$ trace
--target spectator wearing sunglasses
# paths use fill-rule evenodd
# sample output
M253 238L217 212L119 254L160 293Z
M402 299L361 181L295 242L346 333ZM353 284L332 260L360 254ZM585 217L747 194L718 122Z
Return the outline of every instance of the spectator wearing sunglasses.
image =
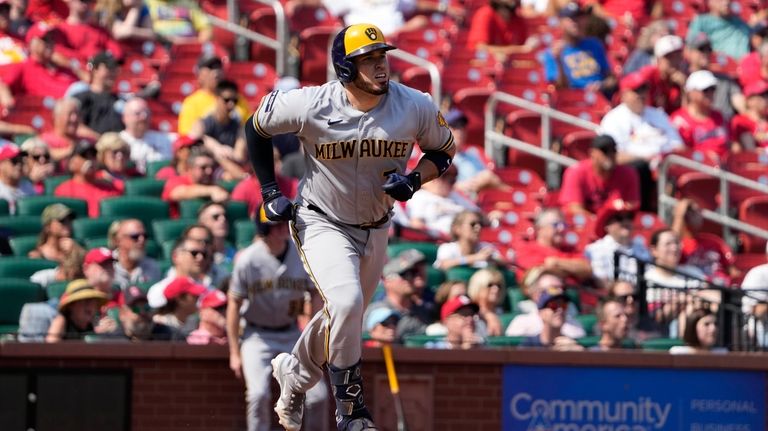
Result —
M231 264L237 249L227 242L229 231L229 224L225 206L219 203L213 202L206 202L198 211L198 223L206 227L211 231L213 240L212 244L213 254L213 262L216 264Z
M617 280L609 285L607 291L607 297L613 298L624 305L624 311L627 315L629 323L629 332L627 337L635 342L641 342L649 339L661 337L663 333L669 333L662 325L655 321L652 317L647 315L641 316L639 312L639 305L640 297L634 285L627 281Z
M185 340L196 327L198 323L198 319L192 317L199 311L197 306L198 298L207 292L206 288L200 284L196 283L192 278L185 276L176 276L163 290L163 295L165 302L153 317L153 322L169 326L173 333L172 340Z
M731 150L731 141L730 132L721 113L715 109L713 105L714 97L718 81L712 73L706 70L699 70L691 74L686 81L684 102L683 106L671 115L672 122L678 130L686 146L691 149L705 153L715 158L724 158Z
M414 249L409 249L392 258L384 267L383 272L384 298L370 304L365 314L363 321L367 321L369 316L376 310L383 308L397 311L401 316L397 328L396 337L401 338L408 335L423 334L428 326L433 320L433 310L432 303L425 302L419 293L423 290L426 284L425 261L424 254Z
M161 279L160 269L156 261L152 258L146 256L147 235L144 224L139 219L127 219L114 222L109 230L110 247L114 248L115 262L115 282L124 290L131 285L156 281Z
M129 145L131 158L139 172L146 173L146 167L149 162L172 159L177 149L172 143L176 135L150 129L151 111L146 101L138 96L128 100L123 107L122 120L125 126L119 136ZM187 160L183 159L182 164Z
M498 336L503 335L504 330L499 315L503 312L502 308L502 304L506 296L506 289L504 275L498 270L491 268L485 268L475 272L469 280L467 289L469 298L479 307L478 314L480 324L477 328L479 334L483 336Z
M25 181L29 182L35 191L35 195L42 195L45 191L44 179L54 175L56 168L46 143L36 136L28 139L21 145L22 152L27 154L24 165L24 171Z
M16 213L16 201L26 196L32 196L37 194L32 184L23 179L23 165L25 154L14 144L7 143L0 148L0 199L7 201L11 215Z
M440 312L441 322L445 329L445 337L441 340L425 344L425 348L442 349L458 349L462 350L471 349L485 344L485 339L477 330L479 306L473 302L468 296L460 295L447 301L442 307Z
M717 81L712 103L713 108L722 114L727 123L737 113L743 113L746 108L746 100L741 88L734 79L725 74L712 71ZM706 33L699 33L693 40L687 43L684 51L684 55L688 65L688 72L691 73L701 70L707 70L711 71L712 45L710 40Z
M438 248L436 260L433 265L436 269L446 270L458 266L470 266L476 268L484 268L494 261L500 258L500 254L492 244L478 241L482 224L482 215L477 211L465 210L456 215L451 225L450 233L453 241L441 244Z
M111 182L120 190L124 190L124 184L125 180L135 177L140 176L140 173L130 165L130 146L115 132L107 132L102 135L96 143L97 155L97 159L100 169L97 175L100 179Z
M215 183L215 173L218 166L213 156L203 148L192 150L187 161L187 173L168 180L162 192L162 198L170 204L171 218L178 218L179 214L178 202L183 200L196 199L209 199L215 202L225 202L229 197L229 192Z
M565 232L568 227L563 214L558 208L549 208L543 210L537 215L535 223L535 238L530 241L521 241L516 251L516 262L519 269L526 270L540 266L563 277L571 277L577 280L585 280L592 277L592 270L587 259L580 253L572 249L565 241ZM522 277L522 271L517 274Z
M244 178L246 174L242 166L247 157L242 120L236 108L239 99L237 83L229 80L222 80L216 86L214 91L216 96L214 109L211 113L197 121L190 132L190 136L203 140L205 146L214 156L224 171L224 175L227 180L240 179Z
M216 263L214 256L214 235L209 228L201 224L194 224L189 226L183 231L181 236L196 242L205 249L206 255L202 265L202 274L197 281L210 289L220 286L231 275L227 264ZM172 268L167 275L172 275Z
M69 163L69 169L72 174L72 178L60 184L54 191L55 196L75 198L87 201L89 217L98 217L100 212L99 204L101 200L122 195L122 191L113 183L98 178L97 155L97 150L90 142L82 141L77 144Z
M554 288L548 288L543 290L537 300L538 314L542 324L540 332L536 335L530 336L523 340L520 345L522 347L533 347L548 348L557 351L576 351L585 350L574 339L562 334L562 329L566 320L566 313L569 301L562 289Z
M28 253L28 256L32 258L41 258L61 263L67 255L71 253L76 249L83 249L72 239L72 221L77 217L71 209L60 203L56 203L48 206L44 209L41 216L42 228L35 248Z
M642 240L634 235L634 220L637 208L622 200L615 200L607 203L598 213L595 225L595 235L599 239L585 247L585 255L591 265L594 277L602 280L607 283L615 278L614 255L617 250L635 257L620 256L619 277L629 277L633 279L637 274L637 259L644 261L650 261L650 255Z

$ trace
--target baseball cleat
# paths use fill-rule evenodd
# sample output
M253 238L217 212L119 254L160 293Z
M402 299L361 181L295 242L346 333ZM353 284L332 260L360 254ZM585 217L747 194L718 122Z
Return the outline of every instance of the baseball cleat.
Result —
M280 387L280 395L276 403L274 410L277 414L279 424L284 427L286 431L299 431L301 427L304 407L305 394L293 392L285 380L291 374L297 374L299 365L298 361L292 354L286 353L281 353L271 361L273 370L272 375L277 381Z
M339 431L374 431L378 430L378 429L371 419L364 417L357 418L345 418L338 422L337 426Z

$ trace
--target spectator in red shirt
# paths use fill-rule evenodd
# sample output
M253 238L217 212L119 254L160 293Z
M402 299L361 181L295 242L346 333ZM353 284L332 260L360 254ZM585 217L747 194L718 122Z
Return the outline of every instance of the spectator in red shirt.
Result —
M173 151L173 156L170 165L162 168L155 174L155 178L168 180L187 173L188 161L189 156L192 150L203 146L203 141L189 136L179 136L174 142L172 147Z
M104 51L111 53L113 57L119 60L123 57L122 47L112 38L106 30L91 23L91 11L93 0L66 0L69 11L65 21L57 25L57 29L63 34L61 44L56 47L57 52L71 60L78 60L84 69L88 60L97 54Z
M733 254L723 250L720 243L699 234L703 226L703 219L699 205L691 199L681 199L674 208L673 217L671 228L681 239L681 256L680 263L690 265L698 268L709 278L723 281L725 285L729 284L731 279L739 276L740 272L734 265Z
M542 266L547 270L562 277L571 277L581 280L589 279L592 275L592 271L589 262L584 258L582 253L569 249L565 241L564 235L567 225L561 211L555 207L543 210L537 217L535 224L535 240L521 243L517 249L516 260L519 269L524 271L537 266ZM522 273L517 274L522 277Z
M178 202L182 200L195 199L209 199L215 202L225 202L229 197L229 193L223 188L215 184L214 175L217 166L215 160L211 154L203 149L196 149L191 152L187 161L187 173L168 180L165 185L162 195L162 199L168 201L172 218L178 218Z
M78 134L78 130L81 123L80 118L80 103L77 99L71 98L64 98L57 101L52 112L53 126L52 130L42 134L40 138L48 145L52 159L58 163L64 163L65 159L71 155L76 142L83 137Z
M511 54L524 53L530 52L536 45L535 38L528 39L525 20L518 13L519 5L518 0L490 0L489 3L479 8L473 15L467 40L467 47L470 49L485 50L502 60Z
M768 82L762 80L758 80L751 83L745 87L744 93L747 98L746 105L746 111L742 114L738 114L731 119L730 126L731 136L739 145L741 150L745 150L752 151L756 149L764 149L768 148Z
M246 202L248 206L249 217L254 218L262 202L260 190L260 184L256 175L250 175L238 183L233 190L231 196L232 200ZM276 181L282 193L291 200L296 196L298 183L295 179L283 176L276 172Z
M609 19L613 19L620 22L626 26L632 28L637 28L641 25L645 24L652 12L660 12L661 0L593 0L585 3L592 7L592 13L599 17Z
M616 144L613 138L607 135L599 135L593 139L590 151L590 158L581 161L567 168L564 174L559 198L559 202L565 210L574 213L589 213L594 214L604 205L606 201L620 199L638 207L640 203L640 187L637 172L631 166L617 165L616 159L617 155Z
M768 75L768 44L766 38L768 35L768 24L763 21L751 27L751 47L753 51L742 58L739 64L738 77L740 84L744 87L757 80L765 80Z
M28 0L26 11L27 16L31 19L35 21L55 22L60 21L66 18L68 14L68 8L66 2L63 0Z
M684 106L673 113L671 117L673 124L677 127L683 141L689 148L723 158L729 152L731 143L729 131L721 114L712 108L712 99L714 95L718 79L710 72L705 70L700 70L691 74L687 80L685 87L686 93Z
M96 164L97 150L91 143L82 140L76 147L73 155L69 162L69 167L73 177L59 185L55 190L54 195L82 199L87 201L89 217L98 217L100 212L99 205L100 201L106 198L119 196L123 193L111 182L97 179L97 168Z
M12 107L16 104L14 97L25 95L59 98L63 97L70 85L76 82L78 78L70 70L59 67L52 61L56 34L54 28L44 23L40 22L29 29L26 36L26 41L29 48L29 57L24 62L3 66L0 70L0 105L7 107Z
M675 35L667 35L658 39L654 46L654 56L656 60L656 64L644 68L640 71L648 76L649 90L648 96L650 105L664 109L669 115L681 106L682 92L686 79L685 66L683 54L684 43L680 37Z

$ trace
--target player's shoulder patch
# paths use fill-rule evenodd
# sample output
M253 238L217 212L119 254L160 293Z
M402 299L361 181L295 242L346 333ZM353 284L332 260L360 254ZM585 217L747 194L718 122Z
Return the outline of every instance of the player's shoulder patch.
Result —
M273 90L267 97L266 102L264 105L264 112L271 112L273 108L275 100L279 92L278 90Z
M443 127L447 127L447 123L444 118L441 112L438 109L437 114L437 121L439 126Z

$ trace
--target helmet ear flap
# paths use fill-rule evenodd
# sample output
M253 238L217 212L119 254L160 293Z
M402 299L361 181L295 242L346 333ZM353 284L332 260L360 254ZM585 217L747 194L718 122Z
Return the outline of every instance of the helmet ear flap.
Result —
M357 73L357 69L352 61L346 58L346 49L344 43L344 36L346 28L335 37L332 52L332 58L334 69L340 81L347 83L353 81Z

